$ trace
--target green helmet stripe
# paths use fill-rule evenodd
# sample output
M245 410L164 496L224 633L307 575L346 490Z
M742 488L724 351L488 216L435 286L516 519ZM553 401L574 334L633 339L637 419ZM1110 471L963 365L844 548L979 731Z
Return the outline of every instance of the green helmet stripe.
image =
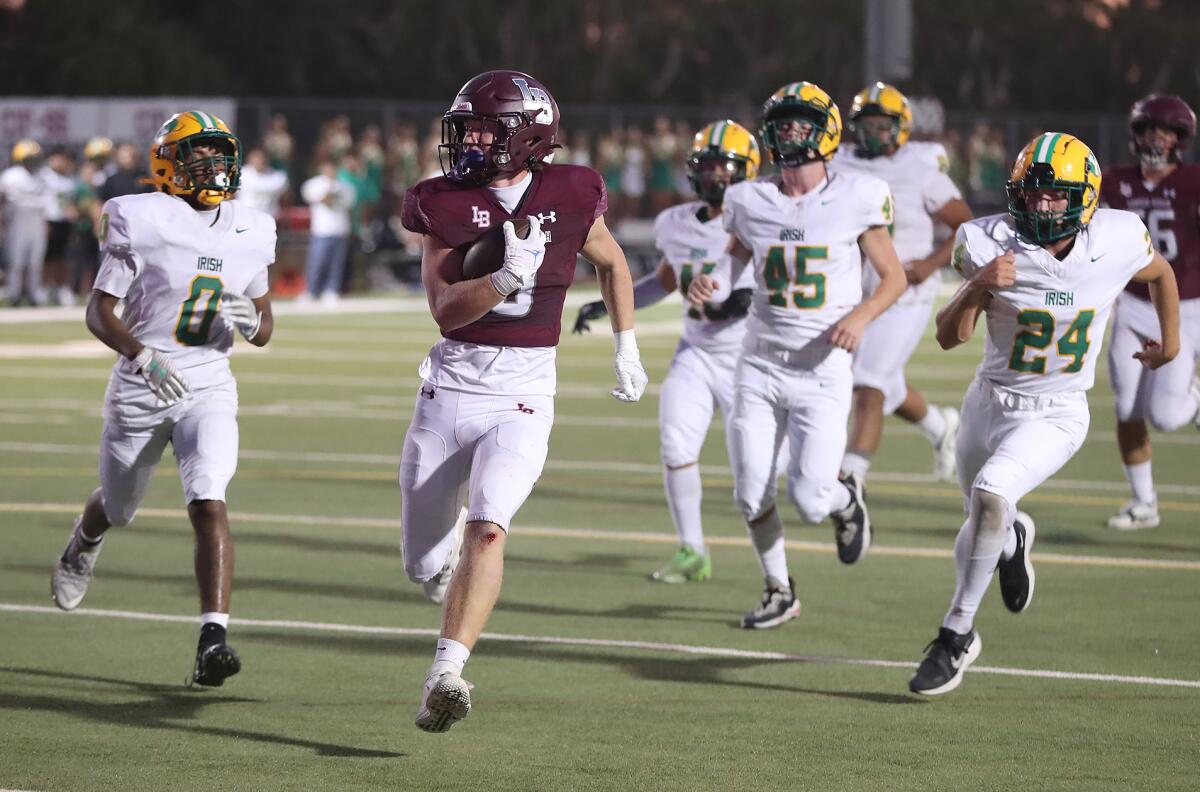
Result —
M720 121L713 125L712 131L709 137L708 145L711 147L720 147L721 140L723 139L726 126L726 121Z
M1054 151L1061 136L1061 133L1044 133L1035 151L1034 162L1050 163L1053 156Z
M192 111L189 115L203 128L207 126L204 117L200 111Z
M881 87L879 83L875 83L871 88L869 96L869 100L872 102L878 102L880 97Z

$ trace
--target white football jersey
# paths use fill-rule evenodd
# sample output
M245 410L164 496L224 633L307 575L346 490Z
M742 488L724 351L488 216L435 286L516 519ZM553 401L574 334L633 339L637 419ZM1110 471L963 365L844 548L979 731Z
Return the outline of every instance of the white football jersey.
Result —
M947 174L948 160L944 147L940 143L924 142L908 142L891 155L868 158L860 157L849 147L840 150L830 166L835 172L863 173L881 178L888 183L895 201L894 211L893 242L900 261L904 263L928 256L934 249L934 220L932 216L950 201L962 198L960 191ZM941 280L940 272L936 272L923 282L906 290L898 302L932 302L937 295ZM879 277L872 267L864 269L864 291L871 294L879 284Z
M1017 273L1015 286L996 290L987 311L987 332L984 357L975 375L1020 393L1039 394L1090 390L1112 305L1134 274L1150 263L1155 252L1146 228L1138 216L1130 212L1100 208L1096 212L1063 260L1019 238L1007 212L970 221L959 227L951 263L968 279L1004 251L1013 251Z
M751 250L756 288L747 327L753 337L783 348L799 349L820 336L861 302L863 258L857 239L872 226L888 226L892 221L892 197L885 181L865 174L831 172L820 186L800 197L785 196L777 175L730 185L725 194L723 216L726 229Z
M225 201L218 210L200 213L181 199L160 192L117 197L105 202L99 228L102 259L95 288L125 300L122 321L141 343L166 353L180 369L208 368L187 373L192 386L210 384L227 375L229 354L233 343L231 328L218 317L219 297L227 292L255 299L268 293L268 266L275 260L276 232L274 219L243 201Z
M654 227L656 246L673 271L681 293L685 295L692 280L697 274L710 274L722 285L726 287L729 276L729 259L727 255L729 236L719 216L703 223L697 214L706 203L694 201L667 208L656 217ZM696 308L685 301L683 340L708 351L717 351L739 347L745 332L745 318L710 320L705 310ZM750 289L754 287L754 274L748 266L732 289Z

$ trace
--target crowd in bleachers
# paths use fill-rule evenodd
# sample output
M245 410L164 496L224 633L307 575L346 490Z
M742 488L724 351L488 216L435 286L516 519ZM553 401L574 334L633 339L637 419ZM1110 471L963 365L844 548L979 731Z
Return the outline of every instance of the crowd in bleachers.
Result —
M346 115L325 120L310 150L302 151L291 134L287 117L275 114L259 140L245 141L240 200L247 200L279 219L282 261L275 269L277 293L330 305L348 289L382 289L397 285L398 263L412 264L419 256L419 242L402 229L399 217L403 192L416 181L442 173L438 155L442 127L437 119L423 131L414 123L397 123L386 131L374 124L354 129ZM114 196L145 191L146 147L94 138L81 147L55 147L45 151L32 140L14 146L12 162L0 177L6 304L72 304L89 293L98 263L96 233L102 202ZM602 174L610 196L609 223L650 218L669 205L692 198L684 164L694 135L693 124L660 116L650 123L610 126L600 131L581 128L563 130L555 160L592 166ZM974 205L995 205L1002 197L1008 159L1002 132L981 121L967 136L951 128L940 138L946 147L952 176Z

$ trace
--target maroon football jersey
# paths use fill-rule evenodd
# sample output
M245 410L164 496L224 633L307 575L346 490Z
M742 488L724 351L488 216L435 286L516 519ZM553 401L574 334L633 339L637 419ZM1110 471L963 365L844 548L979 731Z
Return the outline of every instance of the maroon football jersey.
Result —
M1136 164L1110 167L1102 176L1101 201L1112 208L1127 210L1139 215L1147 227L1154 245L1174 269L1181 299L1200 299L1200 164L1182 163L1153 189L1147 187ZM1148 285L1130 282L1126 290L1143 299L1149 300Z
M607 210L607 193L601 176L589 167L571 165L551 165L532 174L533 181L511 215L497 202L488 187L464 188L441 176L423 181L408 189L403 203L402 222L407 230L436 237L450 247L467 249L482 233L516 216L538 216L547 238L545 261L538 270L534 286L516 292L475 322L442 335L452 340L497 346L541 347L558 345L565 293L573 280L577 257L596 218Z

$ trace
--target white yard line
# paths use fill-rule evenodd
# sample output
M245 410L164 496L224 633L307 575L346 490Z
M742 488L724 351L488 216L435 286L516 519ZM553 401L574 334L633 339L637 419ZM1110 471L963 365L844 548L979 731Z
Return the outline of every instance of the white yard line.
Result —
M883 659L807 655L689 644L609 639L513 634L484 632L481 637L485 640L522 644L539 644L639 651L709 657L820 665L836 665L899 669L913 669L913 662ZM974 673L1087 682L1200 689L1200 680L1195 680L1052 670L981 666L975 665L967 669ZM250 619L237 617L231 623L240 628L256 628L392 636L436 637L440 632L433 628L412 628L291 620ZM147 612L81 608L68 615L53 607L0 602L1 612L69 618L89 617L165 623L197 624L197 617Z
M399 460L399 449L393 454L386 454L240 449L239 458L265 461L377 465L395 467ZM547 468L552 470L640 475L660 477L663 471L658 463L559 459L551 457L547 462ZM98 445L0 441L0 452L32 454L94 456L98 451ZM1128 493L1128 486L1126 482L1052 478L1038 487L1053 490ZM953 484L938 481L930 474L891 472L872 470L869 479L876 482L924 484L943 487L948 490L955 488ZM1193 497L1200 497L1200 485L1156 484L1159 494ZM725 464L706 465L701 466L705 475L733 476L731 469ZM599 426L616 426L622 424L589 424ZM640 419L613 419L625 421Z
M677 545L678 538L672 533L638 532L517 524L513 529L514 536L535 536L547 538ZM383 518L237 512L230 512L230 520L235 523L351 527L389 530L399 532L399 519ZM1037 552L1032 557L1039 563L1077 566L1187 571L1200 571L1200 561L1100 556ZM871 555L889 557L937 559L953 559L953 548L895 546L872 544ZM82 506L77 503L0 503L0 514L77 514ZM798 551L832 554L835 550L832 542L819 542L787 540L786 547ZM144 508L137 513L142 517L187 520L186 513L180 509ZM749 538L712 536L705 539L707 544L728 547L749 547Z

